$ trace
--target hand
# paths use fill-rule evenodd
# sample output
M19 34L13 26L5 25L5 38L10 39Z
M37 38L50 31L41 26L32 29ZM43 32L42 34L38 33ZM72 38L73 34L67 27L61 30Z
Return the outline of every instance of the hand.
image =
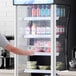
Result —
M29 51L29 55L34 55L36 49L34 48L36 47L31 47L33 48Z
M33 50L29 51L28 52L29 55L34 55L35 51Z

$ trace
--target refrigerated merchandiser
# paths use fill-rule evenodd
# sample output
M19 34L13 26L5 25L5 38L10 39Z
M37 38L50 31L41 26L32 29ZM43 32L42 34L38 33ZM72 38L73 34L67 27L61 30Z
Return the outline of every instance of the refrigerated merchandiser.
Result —
M17 23L16 30L16 41L17 47L21 48L25 50L30 50L30 52L33 48L35 50L35 54L32 56L17 56L16 59L17 59L16 64L16 71L17 76L24 76L26 73L26 76L54 76L58 75L60 71L68 69L67 68L67 35L69 15L69 6L64 5L59 3L59 4L52 4L55 2L52 0L14 0L14 5L17 5L16 8ZM66 3L65 1L64 3Z

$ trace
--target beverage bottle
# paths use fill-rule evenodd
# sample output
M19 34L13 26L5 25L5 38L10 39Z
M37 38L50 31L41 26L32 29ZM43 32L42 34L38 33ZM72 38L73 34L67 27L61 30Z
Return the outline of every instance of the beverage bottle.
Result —
M51 34L50 31L50 27L46 27L45 30L46 35L50 35Z
M61 17L63 17L62 13L64 12L62 12L63 8L62 7L60 13Z
M61 34L61 26L59 24L59 34Z
M36 10L34 4L32 7L32 15L33 17L36 16Z
M50 10L48 6L49 5L46 5L45 12L45 16L50 16Z
M35 35L36 33L36 25L37 24L33 23L32 28L32 35Z
M40 12L41 16L45 16L45 12L44 5L42 5L41 10Z
M60 8L57 8L56 11L56 16L60 16Z
M62 16L65 17L65 8L63 8L62 11Z
M27 17L31 17L32 16L32 12L30 11L32 11L32 7L30 6L28 6L27 9Z
M28 34L26 35L30 34L30 26L26 26L25 34Z
M61 8L61 17L65 17L65 9L63 8Z
M38 4L37 6L37 15L39 18L40 14L40 9Z
M63 33L64 35L65 29L64 25L62 29Z
M48 49L48 52L51 52L50 46Z

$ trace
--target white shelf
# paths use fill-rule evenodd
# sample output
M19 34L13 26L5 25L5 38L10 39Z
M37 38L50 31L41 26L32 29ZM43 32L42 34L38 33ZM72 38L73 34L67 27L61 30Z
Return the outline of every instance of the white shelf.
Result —
M51 56L51 53L49 52L50 53L46 52L35 52L34 56L35 55L40 56ZM59 53L56 53L56 56L59 56Z
M35 20L33 21L40 20L51 20L51 17L25 17L24 20L28 20L32 21ZM59 18L60 17L55 18L58 20Z
M76 71L75 71L63 70L65 71L60 71L57 73L61 76L76 76Z
M24 35L24 38L51 38L51 35ZM56 38L60 37L58 36L60 35L56 35Z
M27 73L51 73L51 70L43 70L31 69L25 69L24 72Z
M0 73L14 73L14 70L10 70L4 69L0 69Z

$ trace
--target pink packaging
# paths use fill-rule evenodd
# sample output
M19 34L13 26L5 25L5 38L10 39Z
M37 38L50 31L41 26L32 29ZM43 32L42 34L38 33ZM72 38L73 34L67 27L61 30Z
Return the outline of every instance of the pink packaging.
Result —
M28 25L25 30L25 34L27 35L30 34L30 27Z

